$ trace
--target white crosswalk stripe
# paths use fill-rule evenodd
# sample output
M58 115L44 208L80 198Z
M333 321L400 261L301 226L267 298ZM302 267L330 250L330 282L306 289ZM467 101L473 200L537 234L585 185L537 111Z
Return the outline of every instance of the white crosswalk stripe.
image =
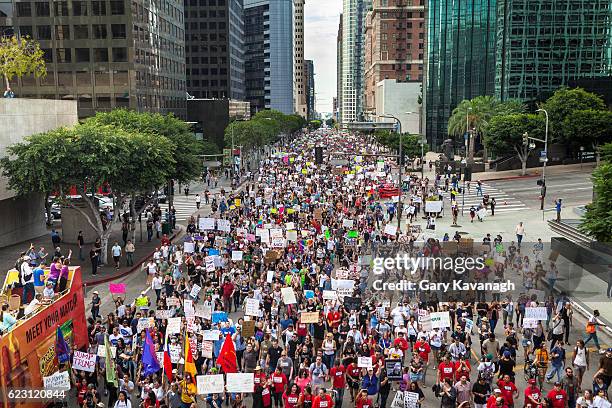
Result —
M176 211L176 217L177 221L181 221L188 220L193 214L197 209L195 201L195 196L191 195L187 197L183 195L175 195L174 197L173 204Z
M523 203L518 199L502 190L483 183L482 186L482 194L487 195L488 193L490 199L495 198L497 204L495 208L495 213L501 213L519 211L526 209L527 205ZM477 206L482 203L483 196L477 194L476 183L472 183L469 192L466 187L465 196L465 208L468 209L472 206ZM458 204L462 205L463 195L460 193L457 197ZM450 193L443 193L445 200L450 200Z

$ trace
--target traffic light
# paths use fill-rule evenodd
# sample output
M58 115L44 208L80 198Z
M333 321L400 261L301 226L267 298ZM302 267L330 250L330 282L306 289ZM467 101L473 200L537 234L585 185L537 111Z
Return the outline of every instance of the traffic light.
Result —
M523 145L526 146L527 146L529 142L529 140L528 133L526 132L522 135Z
M315 147L315 164L319 165L323 164L323 147Z

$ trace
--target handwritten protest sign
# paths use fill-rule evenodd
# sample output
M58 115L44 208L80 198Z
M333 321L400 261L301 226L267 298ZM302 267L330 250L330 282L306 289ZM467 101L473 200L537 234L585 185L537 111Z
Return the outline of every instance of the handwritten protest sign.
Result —
M91 354L74 350L73 357L72 368L77 370L81 370L89 372L94 372L95 368L97 355L95 354Z
M105 345L101 344L103 345L98 345L97 351L97 355L98 357L105 358L106 356L106 350ZM117 347L113 346L110 346L111 352L112 357L114 358L116 357L116 353Z
M281 288L281 293L283 301L286 304L297 304L297 301L293 288L289 287L285 287L287 288Z
M319 312L301 312L301 320L300 318L301 323L317 323L319 320Z
M434 312L430 313L431 319L432 328L450 328L451 326L450 320L450 316L448 311L444 312Z
M199 229L203 231L206 230L214 230L215 228L215 219L213 218L200 218L199 221Z
M71 387L70 382L70 376L68 370L63 372L57 372L50 376L44 377L43 378L44 389L60 390L69 391Z
M529 307L525 308L525 319L541 320L546 321L548 318L547 308L545 307Z
M367 357L359 357L358 360L358 367L361 368L371 368L372 366L372 358L369 356L365 356Z
M253 316L257 317L260 316L260 303L258 299L247 298L246 300L245 309L245 315L249 316Z
M227 392L234 393L254 393L254 373L227 373Z
M197 388L197 394L202 395L221 393L225 392L224 391L224 380L222 374L216 375L200 375L196 376Z

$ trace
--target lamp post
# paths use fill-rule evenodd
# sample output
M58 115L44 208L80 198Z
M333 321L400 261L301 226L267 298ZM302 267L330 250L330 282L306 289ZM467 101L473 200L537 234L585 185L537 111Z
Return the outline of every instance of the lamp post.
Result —
M401 123L399 119L395 116L386 114L387 115L380 115L383 117L391 118L397 121L398 126L399 140L399 151L398 178L399 190L398 209L397 213L398 223L398 232L401 232L401 218L402 196L402 168L403 164L402 163L403 146L401 128Z
M469 148L471 145L471 133L469 129L469 113L472 109L472 107L468 107L466 113L466 132L465 141L466 159L470 158L471 157L471 153Z
M548 112L544 109L537 109L536 112L544 112L546 117L545 131L544 148L544 152L545 154L543 158L542 181L543 190L545 191L545 176L546 166L548 159L547 145L548 141L549 118ZM541 210L544 210L544 203L545 195L543 193L541 201Z

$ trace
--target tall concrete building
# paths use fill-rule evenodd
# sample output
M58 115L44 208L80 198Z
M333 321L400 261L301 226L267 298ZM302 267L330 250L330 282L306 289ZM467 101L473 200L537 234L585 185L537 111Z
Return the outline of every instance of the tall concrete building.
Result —
M336 67L337 71L336 80L337 80L336 89L337 87L336 96L336 107L335 111L336 113L334 118L338 124L340 123L342 115L342 88L343 82L342 80L343 59L342 36L343 32L343 16L344 15L340 14L339 23L336 42L337 54L337 63Z
M372 8L366 15L365 40L364 95L364 111L366 118L375 119L377 115L385 112L377 112L376 92L379 82L385 80L394 80L398 83L411 82L423 82L423 68L425 33L425 11L424 0L415 0L408 3L404 0L373 0Z
M545 99L560 86L572 83L580 83L582 79L609 79L612 75L612 0L498 0L496 51L495 96L502 100L514 98L531 101ZM607 83L610 90L611 83Z
M315 103L316 99L315 86L315 79L314 64L313 60L305 60L304 78L305 86L305 91L307 111L307 120L313 120L316 115L316 110Z
M342 29L342 102L341 123L345 124L363 119L363 95L364 85L363 81L364 53L364 42L365 20L366 14L371 3L371 0L343 0Z
M229 98L243 101L245 97L244 49L244 21L243 0L191 0L184 3L185 11L185 42L187 90L190 95L199 98Z
M132 0L90 1L86 0L56 1L14 1L2 1L3 11L0 15L0 28L5 31L11 27L17 35L27 35L39 42L47 62L48 76L39 79L29 76L13 83L13 89L20 98L31 98L77 100L79 118L90 116L96 112L122 107L138 110L164 113L171 112L182 118L186 118L186 91L183 0L152 1Z
M307 109L305 76L304 43L304 10L305 0L294 0L294 83L293 87L294 96L295 112L306 119L308 115Z
M294 78L293 69L294 57L293 48L294 44L293 9L293 0L244 0L245 22L245 58L246 100L251 102L251 109L253 114L262 109L271 109L278 110L286 114L294 114L294 95L293 90Z
M494 94L495 70L495 43L497 2L503 0L429 0L427 14L427 76L425 82L425 126L428 143L434 147L442 143L447 137L448 120L454 108L464 99L471 99L477 96Z

